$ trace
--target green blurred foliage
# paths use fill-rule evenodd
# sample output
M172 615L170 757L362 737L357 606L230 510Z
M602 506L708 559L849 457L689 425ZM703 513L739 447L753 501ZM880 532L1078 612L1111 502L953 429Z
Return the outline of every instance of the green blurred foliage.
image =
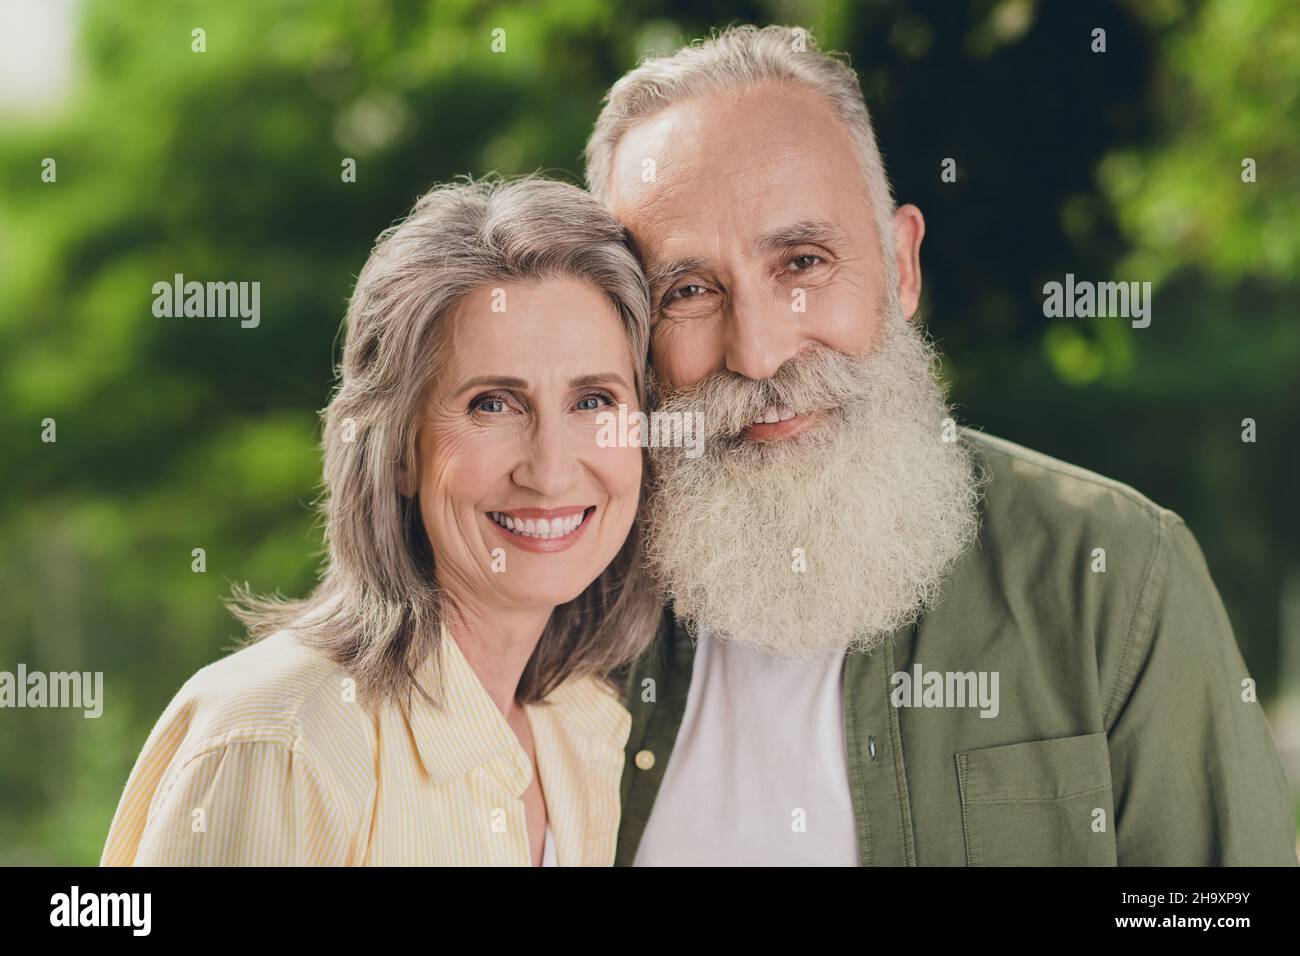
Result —
M1300 511L1293 491L1300 412L1300 326L1293 320L1300 252L1300 9L1290 0L1174 0L1057 4L1027 0L706 3L591 0L501 3L314 0L263 4L89 0L82 9L77 46L80 80L68 101L45 117L0 116L0 441L5 452L0 504L0 669L104 671L107 703L98 721L61 711L9 711L0 716L0 862L95 863L122 785L149 728L182 681L240 636L221 603L233 581L292 595L309 590L319 564L317 415L328 398L345 298L375 236L431 184L463 173L544 171L579 183L581 149L606 87L638 58L735 21L801 23L858 68L898 196L927 214L925 318L944 346L963 419L1129 482L1189 519L1221 587L1245 654L1266 695L1275 692L1281 575L1300 565ZM1041 285L1065 275L1155 283L1153 325L1134 331L1124 319L1044 320ZM151 286L172 277L262 282L262 325L243 330L236 319L156 319ZM1257 419L1259 443L1240 442L1241 418ZM942 158L958 159L958 182L940 182ZM42 158L57 159L58 182L41 183ZM1107 53L1091 53L1091 30L1107 29ZM1244 157L1257 160L1258 183L1240 181ZM207 573L191 572L191 549L206 549ZM357 159L357 182L341 182L343 158ZM207 52L191 52L193 28L207 30ZM57 443L40 442L43 419L56 420ZM506 53L491 52L493 29L505 29Z

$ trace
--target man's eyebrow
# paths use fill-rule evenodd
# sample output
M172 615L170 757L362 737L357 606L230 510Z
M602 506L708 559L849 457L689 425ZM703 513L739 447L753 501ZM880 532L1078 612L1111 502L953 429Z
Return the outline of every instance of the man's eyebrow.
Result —
M789 225L776 228L761 235L754 244L756 249L764 251L774 251L802 244L837 244L843 242L844 236L839 227L827 220L804 220Z
M491 387L508 388L524 390L528 389L528 383L522 379L510 377L488 375L471 378L461 383L454 394L458 394L472 388L481 387Z
M683 276L692 272L701 271L707 267L704 258L692 256L670 260L656 265L647 271L647 283L652 293L674 283Z
M771 230L758 237L754 244L755 248L762 251L774 251L802 244L840 244L844 242L844 234L840 228L828 220L803 220L798 222ZM677 281L684 275L707 269L707 261L700 257L693 256L667 260L647 269L647 283L653 294Z

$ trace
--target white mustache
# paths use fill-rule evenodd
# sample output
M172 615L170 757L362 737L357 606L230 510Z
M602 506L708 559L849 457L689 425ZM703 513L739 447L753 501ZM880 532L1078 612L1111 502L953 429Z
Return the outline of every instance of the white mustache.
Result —
M670 391L656 382L652 390L661 411L699 414L704 424L705 440L734 438L750 425L762 420L769 407L784 407L797 416L819 411L844 409L864 400L867 388L863 380L863 360L826 348L803 352L781 365L770 380L754 380L727 370L717 371L694 385Z

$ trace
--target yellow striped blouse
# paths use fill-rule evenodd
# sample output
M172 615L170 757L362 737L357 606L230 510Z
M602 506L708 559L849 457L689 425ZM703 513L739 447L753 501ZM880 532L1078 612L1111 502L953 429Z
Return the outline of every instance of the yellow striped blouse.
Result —
M531 864L522 795L532 780L532 763L455 643L444 629L441 649L443 709L413 693L408 719L392 704L373 714L356 702L344 670L284 631L202 668L183 686L154 727L127 782L108 835L100 865L527 865ZM570 679L539 705L526 705L551 832L560 866L612 865L619 819L619 785L631 718L612 691L592 676ZM431 661L418 673L423 687L438 688Z

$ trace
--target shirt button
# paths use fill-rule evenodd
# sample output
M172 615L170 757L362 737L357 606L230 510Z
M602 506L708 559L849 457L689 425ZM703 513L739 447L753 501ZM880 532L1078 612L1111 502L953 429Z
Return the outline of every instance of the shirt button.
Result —
M654 754L649 750L642 749L635 756L634 761L637 767L642 770L649 770L654 766L655 760Z

